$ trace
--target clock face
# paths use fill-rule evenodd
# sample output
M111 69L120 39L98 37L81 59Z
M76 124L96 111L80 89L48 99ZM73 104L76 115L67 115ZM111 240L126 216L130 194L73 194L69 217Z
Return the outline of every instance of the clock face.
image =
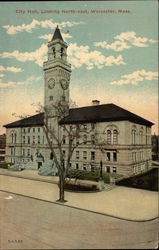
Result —
M61 87L65 90L68 88L69 82L65 79L61 79L60 81Z
M48 80L48 86L50 89L54 88L55 84L55 79L51 78Z

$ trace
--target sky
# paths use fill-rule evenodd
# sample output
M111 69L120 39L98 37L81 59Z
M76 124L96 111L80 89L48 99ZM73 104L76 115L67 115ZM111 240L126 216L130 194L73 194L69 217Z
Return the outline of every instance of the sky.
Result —
M5 132L3 125L17 120L20 115L33 115L36 111L36 103L44 103L44 91L43 62L47 60L47 43L52 37L56 26L59 25L63 38L68 43L68 60L72 66L72 71L70 85L70 97L79 107L91 105L91 101L94 99L100 100L100 104L110 103L114 103L156 124L152 128L152 132L158 134L158 2L152 1L78 1L73 2L69 1L39 2L0 2L0 134Z

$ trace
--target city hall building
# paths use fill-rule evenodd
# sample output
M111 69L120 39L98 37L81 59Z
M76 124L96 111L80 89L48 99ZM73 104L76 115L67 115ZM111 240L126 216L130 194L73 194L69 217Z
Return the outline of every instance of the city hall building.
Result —
M112 173L112 172L124 175L129 175L138 173L151 167L151 127L153 123L112 103L100 105L99 100L93 100L91 106L69 109L66 118L61 120L59 124L52 122L52 126L56 129L60 131L59 136L64 136L64 131L59 127L63 124L70 126L83 126L83 133L79 140L84 140L84 143L79 143L74 151L70 161L70 168L75 169L93 171L100 167L101 160L104 172ZM6 162L13 163L25 163L26 168L37 169L41 166L52 160L52 155L43 129L45 114L40 113L33 116L19 120L15 122L5 125L6 129ZM57 27L51 40L48 44L48 60L43 65L45 86L44 101L44 106L49 108L52 117L56 117L56 113L54 106L59 100L63 100L69 104L69 87L71 71L71 66L67 61L67 46L62 37L59 28ZM63 152L67 153L68 142L66 138L63 143ZM91 133L86 132L90 129Z

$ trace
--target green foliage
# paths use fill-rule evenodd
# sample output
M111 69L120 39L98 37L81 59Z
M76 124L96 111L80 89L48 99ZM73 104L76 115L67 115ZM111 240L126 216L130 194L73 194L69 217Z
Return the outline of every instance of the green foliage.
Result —
M81 170L72 169L74 170L69 170L68 174L67 175L68 178L72 178L77 179L85 180L98 181L100 176L100 172L98 171L93 172L89 171ZM110 177L114 177L117 178L121 177L121 175L118 175L114 173L103 173L103 178L105 183L109 183L110 181Z
M0 168L7 169L8 169L8 163L0 163Z
M138 188L151 190L154 191L158 191L158 169L156 168L150 170L145 173L140 174L135 176L124 179L116 183L119 185L121 185L125 186Z

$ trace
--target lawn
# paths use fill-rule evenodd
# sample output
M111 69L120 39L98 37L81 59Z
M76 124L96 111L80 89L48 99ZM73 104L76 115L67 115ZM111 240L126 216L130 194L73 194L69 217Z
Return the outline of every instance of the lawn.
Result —
M153 168L145 173L141 174L131 177L118 181L115 183L118 185L124 186L137 188L150 190L153 191L158 191L158 168Z

